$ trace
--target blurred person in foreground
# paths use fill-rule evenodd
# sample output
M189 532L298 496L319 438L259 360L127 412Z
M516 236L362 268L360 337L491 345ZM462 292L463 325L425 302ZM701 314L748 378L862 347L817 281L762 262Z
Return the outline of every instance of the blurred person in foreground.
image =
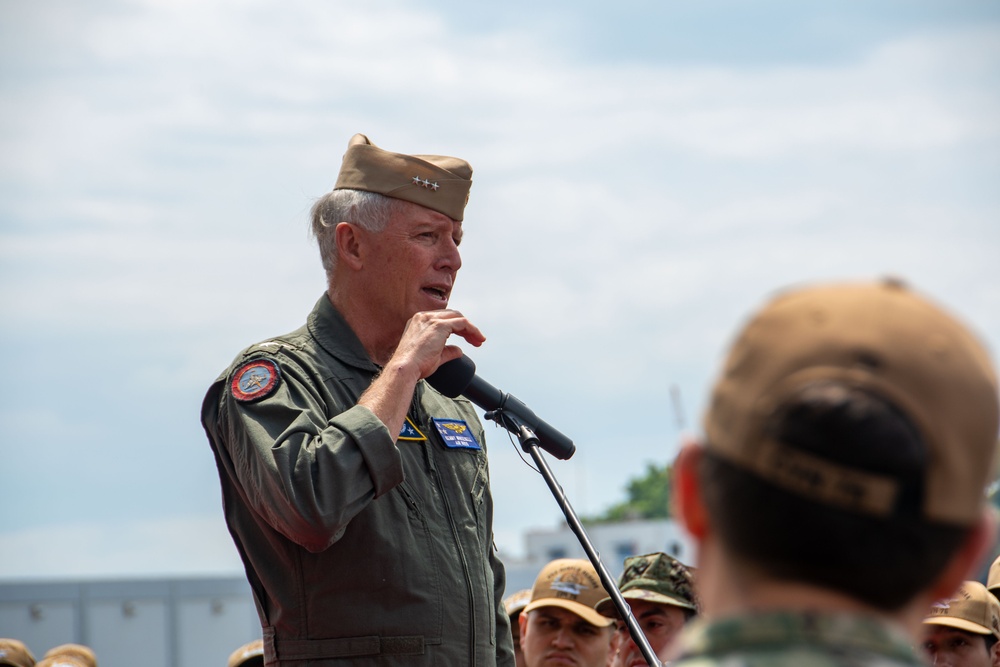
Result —
M14 667L33 667L36 663L35 657L28 647L22 641L11 638L0 638L0 665L8 665Z
M922 647L933 666L961 667L1000 667L1000 655L997 650L1000 637L1000 602L978 581L965 581L952 598L936 602L924 622Z
M335 187L312 206L312 225L327 278L326 289L302 328L246 348L208 390L201 418L216 457L227 523L242 558L262 622L265 662L269 665L513 665L511 637L503 604L504 570L493 549L493 509L483 428L471 403L442 396L423 381L444 362L461 356L461 348L447 343L452 334L477 347L486 340L480 330L448 303L462 262L459 251L472 171L467 161L452 157L393 153L380 149L359 133L350 140ZM263 255L233 263L233 276L252 284L269 278L265 245ZM268 304L261 300L253 306L259 317L267 317Z
M696 617L698 608L692 574L686 566L664 552L628 557L624 562L624 569L618 583L619 590L629 607L652 650L661 661L666 660L671 643L687 622ZM648 664L609 596L600 601L596 606L598 612L616 621L616 630L611 647L610 667L632 667Z
M607 595L592 562L582 559L556 559L547 564L540 572L532 588L530 601L519 616L521 646L526 667L549 667L571 665L578 667L606 667L610 654L610 644L614 629L612 620L598 613L594 606Z
M952 316L894 279L873 283L830 284L786 291L769 302L739 333L730 351L706 414L704 443L685 445L674 464L673 506L698 544L698 592L706 620L693 623L678 637L675 665L683 667L718 665L918 665L923 617L934 601L950 596L979 564L997 532L984 493L998 432L997 382L992 362L979 340Z
M504 599L504 607L509 619L512 636L515 661L516 667L525 667L525 663L523 653L520 646L520 632L519 617L524 608L530 601L531 593L531 589L522 589L510 595Z

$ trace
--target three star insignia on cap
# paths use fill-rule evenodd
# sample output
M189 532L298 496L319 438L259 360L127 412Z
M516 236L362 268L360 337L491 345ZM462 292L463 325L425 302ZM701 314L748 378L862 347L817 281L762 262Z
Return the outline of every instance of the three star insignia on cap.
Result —
M432 182L426 179L422 179L418 176L414 176L412 179L414 185L435 191L439 189L440 185L436 182Z

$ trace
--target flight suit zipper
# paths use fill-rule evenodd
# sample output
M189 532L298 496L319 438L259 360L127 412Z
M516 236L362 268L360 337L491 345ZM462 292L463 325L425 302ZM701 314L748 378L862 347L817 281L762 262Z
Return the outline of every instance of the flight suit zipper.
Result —
M443 503L446 515L456 549L461 560L464 578L466 583L468 606L470 617L470 646L469 666L476 664L477 641L477 629L478 623L475 605L475 597L472 578L469 568L468 558L459 534L450 500L442 482L435 461L437 454L437 448L432 446L430 440L427 447L430 471ZM422 405L422 394L425 389L423 383L418 383L415 394L416 403L418 411ZM429 431L436 432L429 415L420 413L421 421ZM431 437L441 437L432 435Z

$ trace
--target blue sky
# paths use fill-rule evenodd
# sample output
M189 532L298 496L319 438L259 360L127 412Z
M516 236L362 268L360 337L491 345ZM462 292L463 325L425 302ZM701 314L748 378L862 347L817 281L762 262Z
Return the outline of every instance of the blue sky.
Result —
M1000 8L996 1L914 2L511 2L503 3L178 0L0 2L0 339L6 363L0 405L0 482L8 499L0 508L0 579L237 573L240 567L222 522L216 470L197 417L205 388L244 345L298 327L325 286L305 218L312 201L332 186L348 138L359 131L390 151L459 155L476 168L454 305L484 329L489 341L472 355L485 379L517 396L577 442L577 456L552 467L578 512L589 515L621 499L627 478L672 458L683 430L694 431L724 346L740 320L772 290L795 282L891 274L903 276L970 322L995 352L1000 345ZM561 516L542 479L525 466L503 432L489 427L498 544L505 553L520 553L524 529L556 526ZM670 401L671 386L681 393L682 416Z

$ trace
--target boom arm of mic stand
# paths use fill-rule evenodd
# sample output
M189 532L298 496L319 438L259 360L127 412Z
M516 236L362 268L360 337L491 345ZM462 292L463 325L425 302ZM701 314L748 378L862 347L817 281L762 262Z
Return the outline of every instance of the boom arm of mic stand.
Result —
M517 433L522 449L531 456L554 496L569 524L596 570L603 585L620 616L624 620L632 638L650 667L663 667L661 663L653 651L630 609L621 594L616 583L607 570L559 484L541 454L538 439L534 432L512 414L504 413L502 408L486 413L485 418L495 421L511 431Z

